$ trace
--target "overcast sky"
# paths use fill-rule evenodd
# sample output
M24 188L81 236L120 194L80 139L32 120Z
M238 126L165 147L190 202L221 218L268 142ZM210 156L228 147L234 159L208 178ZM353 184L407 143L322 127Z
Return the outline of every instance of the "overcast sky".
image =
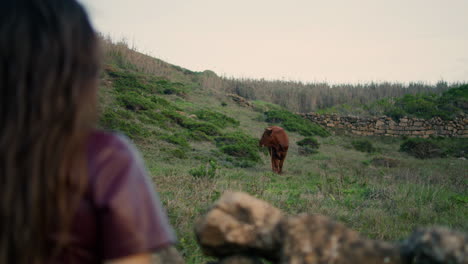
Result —
M468 81L468 0L226 0L80 0L87 8L97 30L116 39L125 38L142 52L194 71L211 70L222 76L292 80L308 82L325 81L332 83L350 83L376 81L390 81L405 82L414 81L435 82L439 80L454 81Z

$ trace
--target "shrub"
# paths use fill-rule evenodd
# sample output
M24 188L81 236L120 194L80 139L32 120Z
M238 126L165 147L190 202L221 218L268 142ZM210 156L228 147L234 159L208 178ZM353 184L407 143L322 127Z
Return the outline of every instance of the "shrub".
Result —
M420 94L413 95L409 94L397 99L393 107L388 108L384 113L396 120L404 116L417 117L427 119L437 116L447 120L453 119L457 114L468 111L468 85L462 85L462 86L445 91L442 95L428 94L430 95Z
M128 91L133 91L144 92L152 94L156 93L169 95L174 94L181 96L185 95L187 89L184 84L177 82L171 82L167 80L160 77L156 77L152 76L144 75L137 73L125 71L120 71L113 69L107 68L106 70L109 76L113 81L113 85L117 91L121 92Z
M277 123L282 125L282 127L289 131L296 132L304 136L311 136L316 135L324 137L331 135L327 130L316 124L300 116L285 110L272 110L265 113L266 117L265 121L271 123Z
M191 120L186 118L180 125L183 127L188 129L191 133L195 135L199 135L202 133L209 136L216 136L221 134L219 128L210 123L204 122L199 122Z
M228 126L233 126L237 127L241 123L235 119L218 112L216 112L204 109L205 110L199 110L195 112L195 115L201 120L207 121L208 122L221 128L224 128Z
M101 117L99 123L103 128L118 131L124 134L133 139L138 138L148 137L152 134L150 130L146 128L141 124L137 121L132 119L126 119L129 117L125 110L119 110L121 109L115 111L111 110L106 111Z
M319 144L317 140L315 138L311 137L307 137L297 142L297 145L302 146L307 146L313 148L319 148Z
M217 176L218 166L216 162L212 160L210 160L207 165L200 165L199 167L190 169L189 172L193 177L198 178L209 178L211 179L216 177Z
M394 106L394 108L387 110L384 113L385 115L390 117L394 120L396 120L396 121L405 116L408 115L404 110L400 108L395 108Z
M227 134L215 138L216 145L222 153L226 154L234 158L232 163L237 166L244 167L249 167L254 165L261 160L259 154L258 140L252 137L241 132L235 132Z
M376 151L376 149L370 141L366 139L362 139L358 140L355 140L351 143L354 149L363 152L371 153Z
M125 108L132 111L148 110L157 108L156 107L156 105L150 100L144 96L136 92L132 91L128 92L120 93L117 97L118 104Z
M160 136L161 139L166 141L172 144L177 145L178 145L184 148L188 148L189 147L189 143L187 142L186 135L181 134L179 133L175 133L177 134L168 135L164 135Z
M424 139L420 138L410 138L401 144L400 149L400 151L405 152L411 155L421 159L439 157L442 155L442 150L435 144L429 140Z
M174 83L169 81L165 79L161 79L160 77L152 77L148 82L148 87L152 93L156 93L169 95L174 94L176 95L183 96L186 94L186 89L184 85L184 84L178 82Z
M196 131L189 131L188 136L191 139L197 141L211 141L213 137L209 136L203 132L198 130L194 130Z
M202 137L202 133L208 136L216 136L221 134L219 128L211 123L205 122L196 121L186 117L174 111L166 110L162 110L162 114L171 120L172 120L178 125L189 130L190 133L198 138Z
M281 110L282 108L281 106L271 103L259 100L256 100L252 102L254 107L254 111L260 112L262 113L273 110Z
M458 157L468 157L468 142L466 139L450 138L431 138L427 139L419 138L411 138L406 140L402 143L400 147L400 151L405 152L411 155L421 159L430 158L451 156Z
M311 137L307 137L297 142L296 144L300 146L299 149L299 154L303 155L307 155L314 154L318 153L317 149L319 148L319 144L317 140L315 138Z

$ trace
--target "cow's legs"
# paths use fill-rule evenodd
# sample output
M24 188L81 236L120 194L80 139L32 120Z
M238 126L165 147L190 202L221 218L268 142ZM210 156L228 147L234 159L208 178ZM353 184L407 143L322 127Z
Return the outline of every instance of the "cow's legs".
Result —
M275 165L275 169L274 171L279 174L280 172L280 160L276 158L274 160Z
M281 174L282 173L282 169L285 158L286 158L287 152L283 152L281 158L281 160L279 162L279 172L277 173Z
M271 169L275 172L276 172L275 168L274 155L274 151L272 147L270 147L268 148L271 160Z

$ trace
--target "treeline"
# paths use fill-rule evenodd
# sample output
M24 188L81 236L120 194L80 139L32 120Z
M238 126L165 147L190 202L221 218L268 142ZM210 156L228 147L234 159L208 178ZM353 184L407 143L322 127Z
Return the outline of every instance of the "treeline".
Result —
M285 81L274 81L247 79L243 79L223 78L224 85L224 89L228 92L237 94L251 100L262 100L280 105L292 111L306 113L346 103L351 104L365 104L382 98L393 97L400 97L406 94L432 93L439 94L451 88L460 86L460 84L449 84L443 80L434 85L422 83L411 83L407 84L384 82L380 83L346 84L340 84L332 85L325 83L308 83Z
M450 120L462 113L468 113L468 83L457 87L446 90L440 94L430 93L407 94L401 97L393 97L380 99L367 104L343 104L316 111L321 114L333 114L363 116L380 116L385 115L391 117L396 120L404 116L428 119L436 116L446 120Z

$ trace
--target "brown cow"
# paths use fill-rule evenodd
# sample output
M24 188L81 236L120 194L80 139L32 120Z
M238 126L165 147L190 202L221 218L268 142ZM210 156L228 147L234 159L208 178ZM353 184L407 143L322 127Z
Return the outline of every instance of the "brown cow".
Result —
M284 161L286 157L289 145L288 137L284 129L280 127L276 126L271 126L266 128L259 142L259 145L268 147L269 153L271 157L271 162L272 170L277 173L281 174Z

